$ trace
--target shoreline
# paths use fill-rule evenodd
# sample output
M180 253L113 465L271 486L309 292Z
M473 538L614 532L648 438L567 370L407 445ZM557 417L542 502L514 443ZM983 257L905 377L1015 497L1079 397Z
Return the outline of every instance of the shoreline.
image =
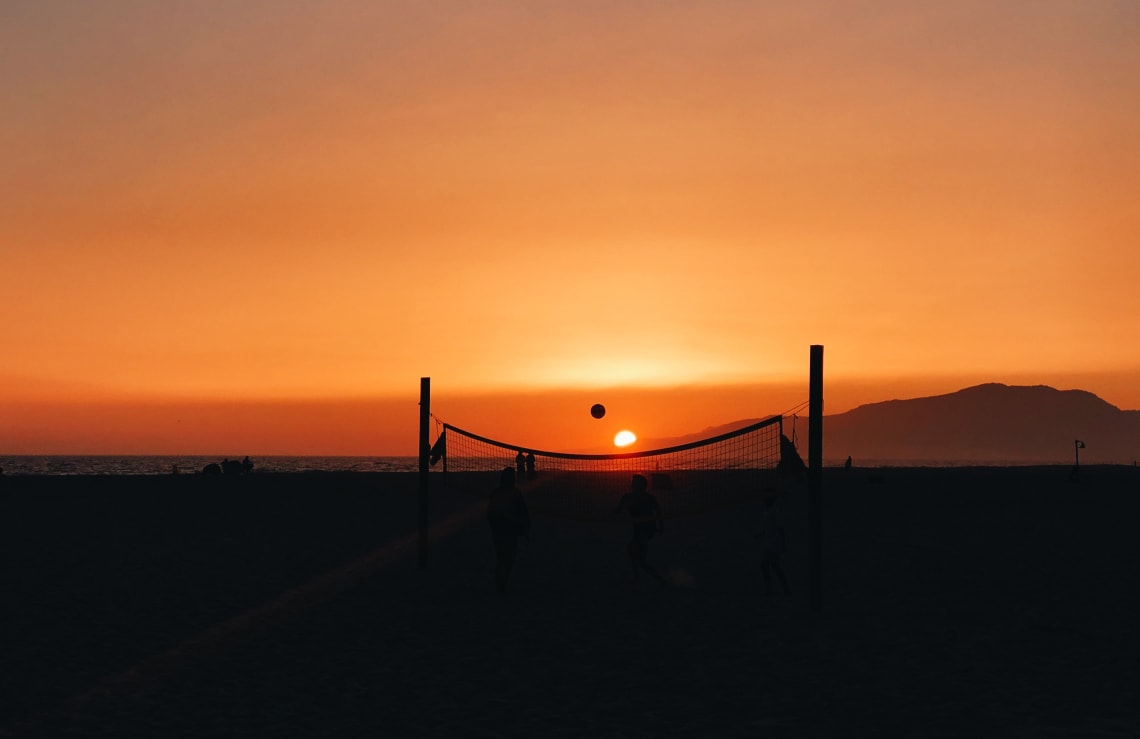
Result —
M193 455L62 455L0 455L0 478L26 476L122 475L172 476L172 468L178 470L173 474L193 476L203 474L203 468L212 463L221 463L223 456ZM251 459L254 463L253 475L327 473L418 473L418 458L407 456L264 456ZM868 459L857 462L854 469L965 469L1071 467L1069 462L1031 460L1001 461L979 460L910 460ZM1081 467L1136 467L1134 461L1085 463ZM844 467L844 459L825 459L823 469L840 469ZM442 472L438 465L428 470L433 475Z
M0 481L35 478L141 478L164 479L201 478L217 480L263 479L314 476L419 476L417 469L380 470L350 469L313 469L271 470L259 469L240 475L208 475L199 470L193 471L181 470L175 473L169 471L153 472L23 472L5 468L0 475ZM1012 470L1025 472L1070 471L1077 465L1060 463L1030 463L1016 464L984 463L942 463L918 464L902 462L878 464L854 465L848 470L841 464L829 464L822 467L825 475L848 473L891 471L903 472L929 470L951 472L980 472L998 470ZM1136 463L1081 463L1079 470L1140 470ZM437 467L432 467L427 474L433 479L449 474Z

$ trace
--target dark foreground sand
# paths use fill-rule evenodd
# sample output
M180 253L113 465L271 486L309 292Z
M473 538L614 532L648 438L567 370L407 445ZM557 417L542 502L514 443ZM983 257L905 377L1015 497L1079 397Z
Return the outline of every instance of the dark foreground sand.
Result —
M416 569L416 476L357 474L253 475L247 478L157 477L0 478L0 532L3 538L3 653L0 659L0 736L82 737L503 736L603 737L692 736L1140 737L1140 578L1140 471L1130 468L1090 468L1076 485L1063 468L827 470L825 478L825 605L818 614L807 604L807 504L803 495L786 500L792 547L784 562L796 592L791 598L762 596L752 505L668 521L665 536L652 542L650 556L678 585L627 587L626 526L537 518L505 601L492 595L491 547L479 503L432 480L433 539L428 570Z

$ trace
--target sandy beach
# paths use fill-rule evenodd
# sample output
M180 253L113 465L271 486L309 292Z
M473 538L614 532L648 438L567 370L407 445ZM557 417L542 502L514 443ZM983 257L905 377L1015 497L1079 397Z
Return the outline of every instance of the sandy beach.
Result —
M623 522L584 524L537 514L505 599L494 596L492 549L479 497L432 482L432 537L427 570L416 567L416 475L371 473L256 474L232 479L191 476L1 477L5 648L0 675L0 737L467 736L640 737L644 736L1133 737L1140 734L1140 641L1137 637L1140 474L1134 467L1088 467L1074 484L1067 468L826 469L824 488L824 609L813 612L807 598L807 500L801 493L782 502L791 541L783 562L795 592L789 597L762 594L754 503L666 521L666 532L650 544L650 559L675 585L629 587Z

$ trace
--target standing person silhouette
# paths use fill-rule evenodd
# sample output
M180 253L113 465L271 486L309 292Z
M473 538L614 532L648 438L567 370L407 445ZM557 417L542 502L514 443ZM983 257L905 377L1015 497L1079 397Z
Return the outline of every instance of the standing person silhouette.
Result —
M499 486L491 492L487 507L487 516L496 550L495 582L497 594L506 595L508 580L517 556L520 536L530 536L530 521L529 512L521 492L515 485L515 468L507 466L501 471Z
M642 570L664 585L666 581L647 561L648 542L657 533L663 533L663 515L656 497L648 492L648 480L644 475L634 474L631 481L631 490L621 498L614 513L628 513L632 526L632 536L627 548L632 567L632 585L638 586Z
M761 569L766 597L772 595L772 578L774 574L778 580L785 595L791 595L791 590L780 562L781 555L786 551L786 536L785 529L776 507L776 495L769 493L763 498L763 506L760 512L758 537L761 545Z
M523 479L525 475L525 458L522 450L519 450L516 455L515 459L515 463L517 471L517 475L518 479Z

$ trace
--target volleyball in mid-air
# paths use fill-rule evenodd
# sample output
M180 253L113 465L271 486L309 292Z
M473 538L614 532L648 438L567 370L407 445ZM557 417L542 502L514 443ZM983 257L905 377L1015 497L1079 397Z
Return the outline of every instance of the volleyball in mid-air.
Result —
M604 405L598 403L593 405L590 409L590 413L593 418L598 419L603 418L606 412Z

